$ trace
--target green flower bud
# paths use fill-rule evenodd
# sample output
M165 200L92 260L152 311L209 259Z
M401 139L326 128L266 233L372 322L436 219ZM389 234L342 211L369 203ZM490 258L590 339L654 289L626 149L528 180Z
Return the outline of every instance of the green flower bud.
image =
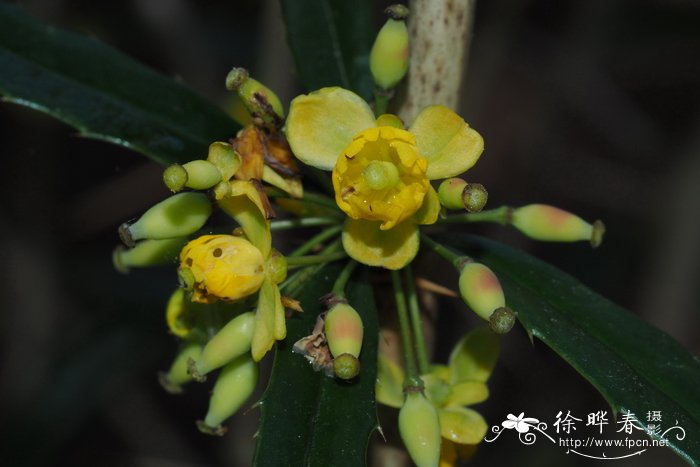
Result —
M208 411L203 421L197 422L198 429L206 434L223 435L227 430L220 425L238 410L252 394L257 384L259 371L257 363L253 361L250 355L246 354L238 357L223 368L216 381L210 398Z
M589 240L593 247L600 246L605 229L602 221L596 221L593 226L576 215L552 206L541 204L531 204L513 210L511 224L527 236L540 241L569 242Z
M240 356L247 353L250 349L252 340L255 316L255 312L246 312L234 318L225 325L204 347L201 355L195 362L194 358L190 361L188 370L194 379L198 381L204 381L207 373L223 366Z
M158 378L161 385L165 390L172 394L177 394L182 393L182 385L192 381L192 377L188 372L188 362L190 359L197 360L202 353L202 345L191 341L184 344L176 356L167 373L163 372L159 373Z
M467 184L467 182L460 178L450 178L443 181L438 188L438 196L442 205L448 209L458 210L459 209L464 209L464 206L462 198L462 194Z
M285 280L287 276L288 267L287 262L284 256L276 249L272 249L271 254L267 261L267 270L269 276L275 284L279 284Z
M408 391L403 405L399 413L399 429L401 437L412 461L419 467L438 467L440 458L441 434L438 414L434 406L420 391Z
M195 232L203 226L212 212L211 204L205 194L188 192L176 194L155 205L148 210L135 222L131 224L125 223L120 226L119 233L121 240L128 246L133 246L136 240L145 239L163 239L186 236Z
M275 127L280 127L284 119L284 110L281 102L274 92L256 80L250 77L248 71L242 68L233 68L226 77L226 87L230 90L236 91L242 100L244 105L254 120L260 120L264 125Z
M485 320L489 320L490 316L499 308L505 307L505 297L500 282L494 273L486 266L482 264L474 262L469 262L463 266L460 273L459 282L459 286L461 297L470 308L478 315Z
M462 195L462 202L465 209L469 212L478 212L482 210L486 204L488 199L488 193L483 185L476 183L469 183L464 188Z
M222 175L218 168L212 163L206 160L195 160L182 165L174 164L165 169L163 176L164 183L171 191L176 192L180 191L186 187L197 190L203 190L211 188L222 180Z
M391 114L383 114L376 118L376 126L380 127L383 126L387 126L400 129L404 129L405 127L403 122L397 115Z
M153 240L144 240L136 244L133 248L127 249L122 246L118 246L113 252L112 258L115 269L122 273L127 273L131 267L144 267L162 265L176 263L181 249L187 242L187 238L171 238L173 239Z
M356 358L359 357L361 349L363 337L363 324L360 316L355 309L346 303L340 303L334 304L325 316L325 321L324 330L331 354L336 358L344 354L348 354Z
M409 59L409 34L404 20L408 13L408 9L403 6L403 15L398 13L400 5L386 9L391 16L379 32L370 53L370 69L377 86L386 90L394 88L405 75L408 69Z
M210 144L207 159L211 163L218 168L221 175L221 179L225 182L231 179L242 163L240 155L234 150L231 144L224 142L215 142Z
M507 334L512 328L516 320L516 313L506 306L495 310L489 318L489 324L492 331L497 334Z

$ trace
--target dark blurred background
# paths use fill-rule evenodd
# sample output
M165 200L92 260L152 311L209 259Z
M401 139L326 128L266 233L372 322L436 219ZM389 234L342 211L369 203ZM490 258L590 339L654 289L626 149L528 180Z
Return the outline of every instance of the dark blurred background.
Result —
M485 136L487 151L467 179L487 185L491 207L542 202L557 205L590 220L603 219L609 229L602 247L595 251L585 244L541 244L498 226L471 229L526 250L551 262L609 298L669 333L690 351L700 355L698 306L700 261L700 3L689 0L602 0L586 1L494 0L478 2L468 73L459 113ZM4 103L0 107L2 167L0 237L3 279L0 283L0 400L2 465L207 466L249 465L258 413L254 410L234 418L226 438L209 438L198 433L193 422L206 412L208 386L192 386L182 398L166 394L158 385L154 374L168 366L177 344L164 328L164 304L177 281L173 269L135 270L125 276L113 271L110 254L117 242L116 227L166 196L158 165L121 147L76 137L74 130L40 113ZM133 0L125 2L26 0L20 4L47 23L96 37L189 86L215 102L228 102L222 81L231 66L244 66L287 101L302 90L295 78L276 1L239 1ZM580 415L610 408L592 387L539 341L532 345L521 328L504 338L504 353L491 381L491 399L478 407L490 424L500 423L508 413L522 413L552 422L559 409ZM599 465L539 442L531 447L504 440L481 446L471 465L566 466ZM454 342L474 321L455 300L440 300L437 358L445 358ZM618 466L685 465L674 453L656 447L632 461L615 461ZM377 4L376 27L381 23L382 2ZM444 277L448 287L457 283L452 275Z

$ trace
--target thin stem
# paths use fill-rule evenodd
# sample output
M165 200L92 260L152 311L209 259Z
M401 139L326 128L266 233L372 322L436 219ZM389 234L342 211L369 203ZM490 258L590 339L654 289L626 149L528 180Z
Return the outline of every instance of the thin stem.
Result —
M270 227L272 231L290 229L304 227L309 227L329 225L334 225L338 223L338 219L326 217L307 217L309 218L290 219L270 222Z
M444 219L438 220L438 223L461 223L484 222L491 222L498 223L505 226L511 222L513 208L507 206L503 206L498 208L474 213L467 213L449 216Z
M343 251L319 255L300 256L290 257L287 258L287 264L288 268L292 268L304 266L307 266L334 261L345 257L348 255Z
M348 282L354 270L358 263L354 260L351 259L342 270L335 283L332 290L332 294L339 298L345 298L345 289Z
M314 265L305 267L295 272L292 276L287 278L280 286L280 290L287 290L291 296L296 295L298 286L314 274L326 264L324 263ZM329 254L337 252L342 249L342 244L340 238L325 247L322 251L323 254Z
M330 227L322 231L304 243L287 256L287 258L301 256L311 251L314 247L332 237L336 235L342 230L342 226L333 226L335 227Z
M302 200L304 200L318 204L321 204L338 210L338 206L335 201L335 200L325 195L317 193L309 192L304 192Z
M400 276L398 271L393 270L391 272L395 298L404 354L404 358L407 371L406 376L407 381L415 380L418 376L415 360L414 349L413 349L411 333L405 298Z
M464 261L466 257L463 255L459 255L453 252L444 246L438 243L428 236L422 233L421 236L421 241L433 251L441 256L448 261L459 270Z
M412 269L410 266L404 267L404 278L407 288L407 299L413 333L417 354L418 368L421 374L428 373L430 365L423 330L419 304L418 301Z

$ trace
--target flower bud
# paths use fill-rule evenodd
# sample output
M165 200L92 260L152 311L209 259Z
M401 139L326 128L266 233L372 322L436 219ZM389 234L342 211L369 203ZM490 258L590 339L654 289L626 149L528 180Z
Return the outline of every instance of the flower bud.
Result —
M226 77L226 87L230 90L236 91L242 100L244 105L254 120L259 120L267 126L278 127L283 123L284 117L284 109L277 95L268 88L256 80L250 77L248 71L242 68L233 68Z
M482 184L474 183L469 183L464 188L462 195L462 200L463 206L469 213L482 211L488 200L488 192Z
M404 20L408 14L408 8L401 5L395 5L386 9L390 17L379 32L370 53L370 69L377 86L386 90L394 88L405 75L408 69L409 57L409 34Z
M403 405L399 413L399 429L401 437L412 461L419 467L435 467L439 465L441 441L441 433L438 414L434 406L420 391L408 391Z
M240 155L234 150L231 144L224 142L215 142L210 144L207 159L211 163L218 168L221 175L221 179L225 182L231 179L242 163Z
M287 262L284 256L276 249L272 249L270 256L267 261L267 268L269 276L275 284L279 284L285 280L287 276L288 267Z
M112 258L115 269L122 273L127 273L131 267L143 267L163 265L177 262L179 252L187 241L187 238L171 238L173 239L151 240L144 240L136 244L133 248L127 249L122 246L115 248Z
M330 351L334 359L334 374L341 379L352 379L359 373L360 367L358 358L361 350L363 338L363 324L360 316L355 309L346 303L340 302L332 306L325 316L324 330Z
M221 173L217 167L212 163L206 160L194 160L182 165L178 164L174 164L165 169L163 176L163 180L165 184L171 191L176 192L180 191L186 187L196 190L205 190L212 187L221 181L222 177Z
M254 312L246 312L234 318L230 321L204 346L201 356L196 360L190 360L189 366L188 370L194 379L200 381L205 381L204 376L212 370L222 367L236 358L246 353L250 350L253 333L255 314Z
M207 434L222 435L227 430L220 424L233 415L245 402L252 394L257 384L259 371L257 363L253 361L250 355L246 354L237 358L225 366L219 375L215 384L210 398L208 411L203 421L197 423L199 430Z
M464 205L462 199L462 193L467 185L467 182L460 178L450 178L443 181L438 188L438 194L441 204L448 209L458 210L459 209L464 209Z
M128 246L133 246L136 240L145 239L163 239L186 236L195 232L203 226L212 212L211 204L205 194L188 192L175 194L150 208L135 222L131 224L125 223L120 226L119 233L121 240Z
M498 308L505 307L505 297L500 282L494 273L486 266L480 263L470 262L464 265L460 273L459 282L459 286L461 297L470 308L478 315L488 321L490 317Z
M392 114L383 114L376 118L376 126L380 127L385 126L401 129L405 128L404 124L400 117L396 115Z
M204 235L188 243L183 249L180 255L180 276L187 287L193 290L192 300L201 303L212 303L220 299L231 301L248 296L259 290L265 277L265 262L259 249L246 239L231 235Z
M576 215L555 207L542 204L531 204L513 210L511 224L527 236L540 241L569 242L589 240L594 248L600 245L605 229L602 221L596 221L593 226Z
M202 345L196 342L191 342L186 343L179 351L167 373L163 372L158 374L158 378L161 385L165 390L172 394L178 394L182 392L182 385L192 381L192 377L188 372L188 362L190 359L197 360L202 353Z
M185 290L181 288L177 288L171 296L166 306L166 322L171 333L181 338L184 338L188 336L192 329L191 316L188 315L187 304L188 306L188 301L185 295Z

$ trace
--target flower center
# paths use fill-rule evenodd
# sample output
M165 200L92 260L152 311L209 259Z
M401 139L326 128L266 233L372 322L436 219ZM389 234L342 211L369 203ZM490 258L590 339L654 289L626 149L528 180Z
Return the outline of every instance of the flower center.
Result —
M413 135L405 130L385 126L366 130L354 137L352 143L344 149L338 158L333 173L333 181L337 205L352 218L381 221L381 230L389 229L413 215L420 207L430 185L426 176L427 160L418 153Z

